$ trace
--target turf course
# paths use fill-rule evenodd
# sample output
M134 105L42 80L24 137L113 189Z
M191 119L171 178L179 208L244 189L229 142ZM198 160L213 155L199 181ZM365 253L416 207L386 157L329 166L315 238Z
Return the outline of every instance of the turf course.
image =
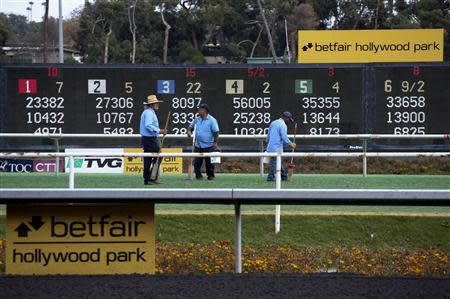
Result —
M282 205L281 232L276 235L274 229L274 205L243 205L243 243L247 245L262 246L274 245L298 247L313 246L325 247L348 246L366 246L370 248L393 248L420 249L437 248L446 251L450 250L450 208L446 207L329 206ZM157 240L164 243L192 242L202 244L207 244L213 241L232 240L234 226L233 207L228 205L158 204L156 208ZM163 184L155 186L143 186L141 176L133 175L111 175L77 174L75 180L76 188L161 188L274 188L276 184L266 182L264 177L254 174L218 174L216 181L187 181L185 175L166 175L161 178ZM366 179L360 175L295 175L293 182L283 182L282 188L307 188L311 189L334 188L345 189L349 188L390 189L450 189L450 176L369 175ZM68 177L65 173L57 177L53 174L18 174L0 173L0 188L68 188ZM0 220L0 239L4 234L4 215Z
M266 182L264 177L254 174L218 174L215 181L199 180L188 181L186 175L167 175L161 176L162 185L156 185L144 186L142 177L137 175L91 174L75 174L75 188L82 188L199 188L275 188L275 182ZM293 182L282 182L282 188L323 189L396 189L450 189L450 176L438 175L371 175L365 178L361 175L294 175ZM35 173L29 174L7 173L0 173L0 188L68 188L68 174L62 174L56 176L52 174L41 174Z
M300 175L296 174L291 182L282 182L282 188L323 189L444 189L450 190L450 176L430 175L371 175L365 178L360 175ZM215 181L188 181L186 175L165 175L160 178L163 184L155 186L144 186L140 175L86 174L76 174L75 181L75 188L204 188L275 188L275 184L256 174L218 174ZM281 208L284 215L306 215L310 214L319 215L377 215L381 214L385 215L432 216L450 216L450 207L397 207L375 206L314 206L286 205ZM51 174L36 174L0 173L0 188L68 188L68 174L62 174L58 176ZM168 214L233 214L233 207L226 205L187 204L158 204L156 208L157 213ZM244 205L242 209L244 214L272 214L274 209L273 205Z

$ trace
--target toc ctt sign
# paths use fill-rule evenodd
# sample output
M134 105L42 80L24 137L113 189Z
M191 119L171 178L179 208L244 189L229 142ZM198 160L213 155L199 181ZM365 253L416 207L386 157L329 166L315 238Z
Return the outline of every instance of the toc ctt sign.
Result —
M359 63L382 62L439 62L443 61L444 46L444 29L401 29L397 30L391 29L389 30L316 30L298 31L298 63Z
M8 244L6 254L6 273L11 274L27 275L36 274L147 274L153 274L155 265L154 203L127 205L129 204L81 205L77 206L69 205L7 205L7 222L6 235Z

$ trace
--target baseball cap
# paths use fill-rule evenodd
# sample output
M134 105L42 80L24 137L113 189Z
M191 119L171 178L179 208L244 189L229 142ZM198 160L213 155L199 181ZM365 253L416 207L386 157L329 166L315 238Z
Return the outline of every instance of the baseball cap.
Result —
M199 109L205 109L208 113L209 111L209 107L206 103L202 103L196 108Z
M294 121L293 117L291 113L287 111L286 111L282 113L282 117L286 117L287 118L292 122Z

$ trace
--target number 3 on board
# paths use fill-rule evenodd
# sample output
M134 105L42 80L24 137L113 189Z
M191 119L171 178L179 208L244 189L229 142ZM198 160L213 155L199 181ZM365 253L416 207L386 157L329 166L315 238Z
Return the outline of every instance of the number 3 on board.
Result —
M157 80L157 93L160 94L175 94L175 80Z

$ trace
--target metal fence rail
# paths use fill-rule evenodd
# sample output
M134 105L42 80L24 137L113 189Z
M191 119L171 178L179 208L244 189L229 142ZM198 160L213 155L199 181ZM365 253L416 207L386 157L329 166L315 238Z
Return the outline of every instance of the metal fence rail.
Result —
M380 134L352 134L330 135L310 135L302 134L296 135L296 138L303 139L369 139L367 140L374 139L450 139L450 133L445 134L435 134L413 135ZM64 134L45 134L23 133L0 133L0 138L47 138L51 139L74 138L100 138L104 139L113 138L141 138L141 134ZM245 139L249 140L260 139L266 140L267 135L244 135L223 134L219 135L221 139ZM170 139L186 139L187 135L167 134L165 138ZM293 135L287 135L292 139Z
M342 152L316 153L312 152L300 153L291 152L281 153L268 153L252 152L226 153L222 152L204 153L118 153L99 153L95 154L91 153L74 153L30 152L22 152L16 153L0 152L0 158L65 158L69 158L69 188L74 188L75 184L74 157L162 157L183 157L187 158L204 157L223 157L246 158L258 158L262 159L266 157L276 158L276 171L275 176L276 180L276 189L281 189L281 168L282 158L293 157L321 157L344 158L362 158L365 160L370 157L446 157L450 157L450 152L427 152L399 153L395 152L391 153L383 152L361 152L363 153L354 152L346 153Z
M0 193L0 203L14 204L25 203L41 204L58 202L59 203L97 203L140 202L173 203L183 202L188 203L202 203L212 201L216 203L235 205L235 273L242 273L242 227L241 204L250 203L284 203L288 199L288 203L324 205L335 205L348 204L352 205L375 204L412 205L435 206L450 206L450 192L446 190L332 190L275 190L269 191L265 189L198 189L194 190L178 189L88 189L76 190L66 189L3 189Z
M368 140L377 140L384 139L388 140L399 139L416 139L420 140L443 139L450 139L450 134L445 134L406 135L384 134L352 134L330 135L306 135L304 134L296 135L296 138L303 140L337 140L341 139L362 140L361 147L363 153L367 153L367 144ZM91 139L138 139L142 136L138 134L53 134L16 133L0 133L0 138L16 138L39 139L50 139L54 141L55 148L55 152L60 152L60 146L59 141L62 139L72 139L76 138ZM268 135L244 135L222 134L219 139L230 140L252 140L258 142L260 152L264 152L264 143ZM186 135L167 134L165 138L177 140L183 140L188 139ZM363 156L362 159L363 166L362 167L364 176L367 176L367 156ZM260 158L259 165L259 172L262 177L264 173L264 167L262 158ZM57 173L59 166L59 161L57 158L56 163L55 172ZM291 139L294 135L288 135Z
M406 153L393 153L367 152L357 153L353 152L349 153L296 153L262 153L258 152L250 153L225 153L221 152L211 153L126 153L117 154L111 153L100 153L96 154L88 153L43 153L36 152L14 153L7 153L1 152L0 157L7 158L32 158L45 157L56 158L57 163L55 168L59 168L59 158L64 157L69 157L69 188L74 190L75 184L74 157L162 157L184 157L188 158L201 157L230 157L251 158L253 157L260 158L260 164L264 157L269 157L276 158L275 185L275 189L281 189L281 166L283 157L323 157L346 158L363 158L364 173L366 176L367 170L367 157L450 157L450 152L428 152ZM275 212L275 234L280 231L281 214L279 205L277 205Z

